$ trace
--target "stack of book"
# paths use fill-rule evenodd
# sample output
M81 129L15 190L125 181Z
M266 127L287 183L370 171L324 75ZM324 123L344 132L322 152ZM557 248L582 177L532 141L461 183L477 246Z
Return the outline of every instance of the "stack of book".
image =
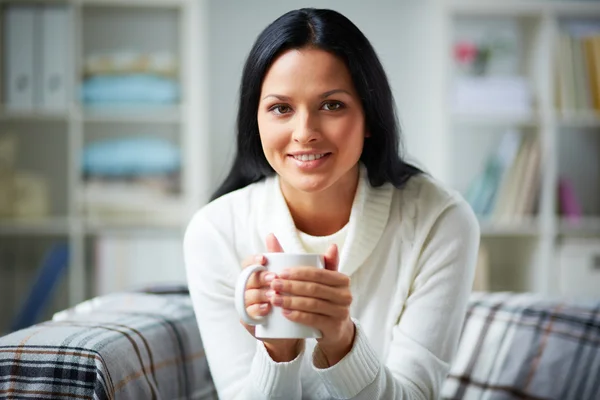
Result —
M520 222L535 215L537 210L540 182L541 149L538 137L528 137L521 134L521 132L510 130L503 135L496 152L490 155L483 170L475 178L471 183L465 196L475 212L480 218L492 220L498 222Z
M600 25L571 24L559 34L556 54L557 108L564 112L572 112L593 111L600 114Z

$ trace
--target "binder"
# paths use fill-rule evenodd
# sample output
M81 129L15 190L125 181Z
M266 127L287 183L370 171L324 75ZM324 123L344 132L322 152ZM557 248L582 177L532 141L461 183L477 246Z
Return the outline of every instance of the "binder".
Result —
M40 108L49 111L62 111L66 110L68 105L70 56L69 47L70 46L69 37L70 15L67 6L46 6L41 9L41 101Z
M14 5L6 8L4 32L6 42L5 65L5 93L6 107L8 111L25 111L34 109L37 95L36 90L37 85L35 81L39 78L36 73L37 49L36 31L39 26L39 10L34 6L18 6Z

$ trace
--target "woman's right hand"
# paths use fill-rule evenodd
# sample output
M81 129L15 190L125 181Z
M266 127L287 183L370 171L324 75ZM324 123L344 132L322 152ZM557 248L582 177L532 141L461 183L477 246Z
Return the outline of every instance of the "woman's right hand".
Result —
M274 273L266 271L257 271L250 276L247 284L244 298L247 313L253 318L263 317L269 314L274 306L271 304L270 299L274 293L270 287L270 282L277 277ZM264 339L256 338L263 342L272 359L277 362L289 362L296 358L300 351L301 339ZM264 265L268 262L264 255L254 255L246 258L242 263L243 268L257 264ZM267 238L267 252L284 252L275 235L271 234ZM240 321L251 335L255 336L255 327Z

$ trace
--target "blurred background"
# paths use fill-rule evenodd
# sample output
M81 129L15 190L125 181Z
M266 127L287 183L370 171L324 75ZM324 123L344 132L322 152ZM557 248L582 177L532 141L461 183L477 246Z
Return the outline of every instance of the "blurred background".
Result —
M192 213L204 204L227 172L234 153L237 95L243 63L257 35L267 24L288 10L310 6L336 9L348 17L370 38L386 69L395 96L407 158L463 194L480 218L482 238L474 290L534 292L565 296L600 296L600 3L596 1L508 0L503 1L399 0L290 1L274 3L263 0L0 0L0 319L0 334L52 317L53 313L99 295L155 285L169 286L186 283L180 242Z

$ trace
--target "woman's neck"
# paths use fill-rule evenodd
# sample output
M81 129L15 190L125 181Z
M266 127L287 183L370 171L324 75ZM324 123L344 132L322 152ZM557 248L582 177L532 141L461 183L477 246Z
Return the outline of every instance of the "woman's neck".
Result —
M297 229L312 236L325 236L330 235L338 231L348 223L359 179L359 171L358 166L355 171L350 172L333 185L325 190L317 193L309 193L296 190L281 184L281 189Z

